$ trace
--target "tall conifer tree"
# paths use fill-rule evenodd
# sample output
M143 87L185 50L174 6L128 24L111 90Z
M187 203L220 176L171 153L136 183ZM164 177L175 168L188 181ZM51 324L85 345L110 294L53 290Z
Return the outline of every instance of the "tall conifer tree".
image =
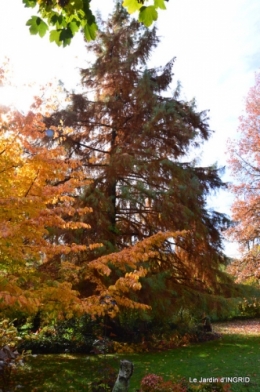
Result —
M206 196L210 189L215 189L223 186L215 167L197 167L194 163L183 161L191 149L200 145L211 136L205 112L196 112L195 102L185 102L180 99L178 89L171 97L163 95L169 88L172 81L173 58L165 67L148 69L146 65L152 51L159 42L155 28L149 30L129 18L128 14L118 5L116 11L107 22L97 41L88 45L88 51L92 49L97 59L91 67L82 70L82 81L87 93L72 95L72 105L65 110L54 114L46 121L47 126L58 125L62 118L64 126L70 126L74 131L62 136L70 155L80 157L87 176L94 180L91 186L85 189L83 199L86 204L93 207L92 222L92 234L105 243L109 241L113 249L120 249L159 231L197 228L196 230L208 238L209 243L218 249L220 245L220 237L216 225L219 215L206 211Z
M47 128L64 124L56 133L67 149L68 159L80 159L86 176L94 181L82 190L78 203L94 208L93 213L87 216L91 226L91 230L78 232L73 241L83 243L102 242L104 246L84 256L82 262L91 261L99 256L122 250L159 232L182 230L189 230L184 242L179 242L178 250L175 254L182 262L182 267L171 264L170 248L164 253L163 260L150 269L156 273L161 270L172 269L175 275L175 283L213 292L224 275L219 272L219 265L226 261L222 249L222 240L220 229L228 221L224 215L207 210L206 199L209 192L224 186L220 178L217 167L199 167L188 159L189 152L198 147L210 137L206 112L197 112L195 103L181 100L178 87L171 96L169 91L173 76L172 71L174 59L170 60L163 68L148 68L147 63L152 52L159 42L155 28L148 29L131 19L124 9L118 4L114 13L104 24L100 22L100 31L95 42L88 44L88 52L92 51L97 56L92 66L81 71L83 85L85 92L81 94L73 94L71 103L66 109L54 113L45 120ZM63 132L66 127L70 128L70 132Z

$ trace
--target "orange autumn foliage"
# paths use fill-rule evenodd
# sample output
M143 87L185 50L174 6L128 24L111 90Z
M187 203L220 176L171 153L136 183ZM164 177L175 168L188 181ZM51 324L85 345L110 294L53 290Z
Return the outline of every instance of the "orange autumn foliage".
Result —
M74 244L68 244L60 238L56 243L48 241L48 232L52 227L74 230L80 228L88 229L89 225L80 219L91 211L90 207L76 208L72 206L73 195L79 183L82 179L76 174L68 178L68 165L62 158L62 148L54 148L40 147L35 145L28 135L28 129L41 131L38 115L30 113L27 117L2 106L0 116L0 257L1 261L0 276L0 310L4 312L8 309L33 312L44 302L45 290L63 292L63 297L73 297L75 304L79 307L78 293L71 290L71 283L51 282L47 272L41 273L39 268L54 257L79 252L86 249L86 245ZM2 69L1 78L4 79L4 73Z
M260 207L260 135L259 131L260 127L260 72L255 76L255 84L249 91L246 101L245 114L240 117L239 134L239 138L229 142L229 164L234 178L234 182L231 187L235 197L232 207L232 217L235 223L228 233L229 238L239 242L242 255L241 260L237 260L229 267L229 271L235 274L239 282L250 279L260 280L260 234L259 230L260 220L259 215Z
M6 190L2 195L0 221L2 233L1 246L3 265L0 290L7 299L3 305L25 309L25 302L32 298L32 312L38 307L51 317L70 317L74 311L100 315L108 313L112 316L123 309L134 311L140 309L146 311L152 307L160 319L182 306L201 306L201 295L213 296L224 293L228 295L230 281L220 268L227 261L222 249L221 227L225 226L225 215L207 209L206 198L211 191L224 187L217 166L201 167L187 155L211 136L206 112L197 112L195 101L187 102L181 98L179 89L169 96L174 58L161 68L147 69L147 60L159 41L155 28L149 31L129 18L123 10L118 10L105 25L96 42L89 46L97 57L92 67L81 71L84 94L74 94L61 98L61 91L46 99L46 95L36 99L27 115L16 112L3 115L2 120L3 160L2 167L4 173ZM67 97L69 104L64 104Z
M0 152L0 254L1 260L0 283L0 311L4 313L14 312L36 313L39 309L50 317L70 317L76 312L102 315L109 310L110 315L115 315L119 310L119 306L144 309L148 310L149 306L134 301L128 296L129 292L142 289L138 278L146 275L147 270L138 264L158 254L151 247L161 241L162 233L122 252L98 259L89 264L80 267L71 261L72 255L87 250L87 246L73 243L65 243L61 236L55 240L49 236L49 231L56 228L58 233L63 230L88 229L89 225L85 223L87 214L92 210L87 207L81 208L75 206L74 200L77 195L77 188L90 182L81 176L80 170L70 171L70 167L64 158L63 147L38 145L39 138L45 130L39 109L41 102L36 100L33 111L24 116L20 113L7 111L1 115ZM96 294L83 298L73 287L79 280L79 276L84 271L85 276L97 283ZM109 261L123 271L123 276L116 280L114 285L107 287L99 276L110 275ZM116 305L111 312L102 299L107 295L116 299ZM53 272L52 265L53 260L58 261L58 268ZM92 243L88 246L92 250L101 245ZM77 168L76 160L73 168ZM84 222L80 219L84 215ZM66 261L66 255L70 256Z

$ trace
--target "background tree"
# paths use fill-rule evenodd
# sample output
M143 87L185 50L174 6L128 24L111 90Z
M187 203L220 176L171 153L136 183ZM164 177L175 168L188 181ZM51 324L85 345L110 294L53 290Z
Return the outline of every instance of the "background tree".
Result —
M242 259L234 263L232 271L235 267L237 277L242 280L254 277L258 280L260 277L260 220L259 216L260 196L260 136L259 132L260 126L260 74L258 73L255 78L255 84L250 90L246 100L245 114L240 117L239 134L239 138L229 142L228 150L229 154L229 165L235 180L231 188L235 197L232 207L232 217L234 221L234 225L229 231L229 236L234 240L239 242L242 255Z
M196 111L195 101L187 102L181 100L178 88L173 94L169 94L174 58L165 67L148 69L146 65L152 50L159 43L155 28L149 30L130 18L121 6L117 5L115 12L102 27L95 42L89 44L87 48L95 53L97 59L90 68L82 70L82 82L86 92L82 94L71 94L72 103L68 108L52 114L44 120L47 128L57 127L61 123L71 131L67 133L60 127L52 143L61 141L66 149L68 159L78 157L86 179L93 179L91 184L82 188L82 194L77 201L81 207L87 205L93 209L90 219L91 231L75 231L74 241L88 245L89 241L102 242L104 246L91 252L86 252L78 263L88 270L99 256L98 265L110 263L110 279L127 272L135 256L135 244L153 238L149 243L152 252L156 248L160 255L153 260L146 247L146 261L138 265L150 272L140 278L147 289L139 292L147 304L151 303L149 296L161 276L160 300L169 296L173 305L176 287L206 293L225 293L227 276L218 269L226 260L222 250L222 238L220 230L228 222L224 215L206 209L206 197L209 192L224 186L215 167L201 167L188 159L188 153L210 137L206 113ZM173 233L182 230L188 231L172 246L169 239ZM99 277L106 287L114 286L111 280ZM160 232L169 233L156 245ZM91 280L87 273L84 287L91 287L87 282ZM128 260L121 255L128 250ZM116 270L111 265L117 265Z
M70 44L71 40L76 33L81 30L84 34L85 39L88 41L95 39L97 30L98 28L94 14L92 12L90 4L90 0L23 0L25 7L34 7L38 6L38 14L41 16L33 16L27 21L27 25L30 26L30 30L31 34L39 34L41 38L46 34L47 30L51 27L50 36L50 42L55 42L58 46L62 45L65 46ZM166 9L165 2L166 0L154 0L152 5L144 5L148 0L119 0L117 4L123 4L127 9L130 14L138 11L138 20L148 27L155 21L157 20L158 15L157 8ZM101 7L103 5L101 1Z

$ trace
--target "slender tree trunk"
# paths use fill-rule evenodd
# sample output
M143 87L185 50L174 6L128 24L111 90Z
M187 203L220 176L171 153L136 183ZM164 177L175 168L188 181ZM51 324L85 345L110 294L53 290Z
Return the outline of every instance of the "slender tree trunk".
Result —
M115 178L114 179L114 174L112 174L110 180L108 180L108 187L107 189L108 193L108 197L110 200L110 208L111 208L108 214L109 218L110 226L110 230L112 233L112 237L110 240L114 247L115 245L116 218L116 186L117 182ZM117 134L115 129L112 130L111 145L111 151L110 160L116 146L116 138ZM112 173L114 172L114 168L111 166L111 169Z

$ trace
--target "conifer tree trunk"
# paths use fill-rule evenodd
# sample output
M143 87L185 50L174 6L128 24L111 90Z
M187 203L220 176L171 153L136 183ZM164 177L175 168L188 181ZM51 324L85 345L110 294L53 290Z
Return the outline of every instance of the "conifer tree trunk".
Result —
M111 143L110 160L109 164L111 173L113 174L108 175L107 188L107 196L110 202L110 207L108 212L109 230L111 234L110 241L111 244L114 249L116 246L115 236L116 234L116 186L117 182L114 178L113 171L115 171L115 168L113 166L113 162L111 162L111 156L113 156L113 151L115 150L116 146L116 129L113 129L111 133Z

